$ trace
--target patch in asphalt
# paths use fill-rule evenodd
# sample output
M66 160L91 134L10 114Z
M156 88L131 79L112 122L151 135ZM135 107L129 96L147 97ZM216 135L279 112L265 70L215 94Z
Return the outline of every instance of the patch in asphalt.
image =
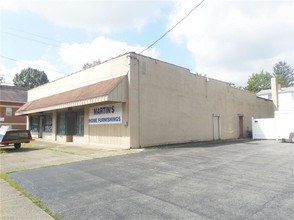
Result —
M234 143L217 147L173 148L108 158L90 160L57 166L8 174L11 178L42 202L51 210L64 219L291 219L294 214L294 175L293 171L294 163L294 146L278 143L274 141L256 141L245 143Z

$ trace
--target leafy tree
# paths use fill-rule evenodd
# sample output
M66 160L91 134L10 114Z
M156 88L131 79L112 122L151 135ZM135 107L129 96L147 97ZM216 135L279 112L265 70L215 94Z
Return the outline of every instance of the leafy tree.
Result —
M85 63L83 66L83 70L90 68L97 65L101 63L100 58L99 60L95 60L91 63Z
M14 85L18 87L31 89L32 88L39 86L48 82L49 82L48 78L45 72L44 71L40 71L36 69L29 68L25 68L27 69L24 69L19 73L16 74L13 80Z
M262 71L259 73L253 73L250 77L247 82L247 87L246 85L245 90L251 91L255 93L265 89L270 89L271 85L271 79L272 77L276 77L278 83L282 85L282 87L287 87L294 86L294 71L292 67L285 62L279 61L281 62L276 63L274 67L273 68L273 73L271 74L267 72Z
M257 93L258 92L265 89L270 89L271 85L271 80L272 76L270 73L262 71L259 73L253 73L250 77L247 82L247 87L246 85L245 90Z
M293 68L285 62L279 61L273 68L273 76L276 77L277 81L283 86L281 87L287 87L294 86L294 72Z
M1 77L0 75L0 83L4 83L5 81L4 77Z

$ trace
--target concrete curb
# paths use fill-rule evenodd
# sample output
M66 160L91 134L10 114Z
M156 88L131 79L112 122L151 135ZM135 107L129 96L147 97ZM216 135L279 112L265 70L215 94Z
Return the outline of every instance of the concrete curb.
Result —
M3 220L9 219L10 220L50 220L54 219L44 211L34 204L31 200L24 196L19 192L2 179L0 179L1 193L1 198L0 202L1 204L0 219Z

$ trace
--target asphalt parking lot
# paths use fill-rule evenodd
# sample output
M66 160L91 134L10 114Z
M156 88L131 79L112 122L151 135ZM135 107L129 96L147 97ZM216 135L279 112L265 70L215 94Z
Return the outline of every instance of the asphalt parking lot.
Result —
M0 169L1 173L6 173L38 168L75 162L80 161L106 157L126 154L139 152L139 150L129 150L123 149L95 147L86 145L84 146L78 146L71 144L58 144L46 141L35 140L29 144L25 144L22 148L18 149L14 149L14 147L7 147L1 148L2 153L0 155Z
M86 145L82 146L76 146L73 144L59 144L46 141L37 140L28 144L24 144L22 148L15 150L13 146L0 148L0 193L0 219L35 220L53 219L50 215L40 208L40 202L37 206L32 202L32 198L28 198L22 190L17 188L14 184L9 181L6 176L8 173L39 168L43 167L56 166L63 164L94 159L95 158L101 158L139 152L142 150L132 150L120 149L102 146L90 146Z
M293 219L294 213L294 145L272 141L251 141L238 143L196 145L198 147L188 146L156 149L141 153L76 162L67 164L18 172L9 174L11 178L42 202L62 219Z

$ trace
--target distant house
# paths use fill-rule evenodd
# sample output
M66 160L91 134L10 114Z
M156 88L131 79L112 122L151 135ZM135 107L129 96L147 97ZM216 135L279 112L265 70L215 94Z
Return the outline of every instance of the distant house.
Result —
M7 126L11 126L12 129L26 129L26 116L15 116L15 112L25 103L27 102L27 90L23 89L13 86L0 85L0 126L4 125Z
M279 111L294 111L294 85L293 87L289 87L281 88L278 89L278 99ZM271 89L266 89L268 90L262 90L256 94L258 95L256 96L267 99L272 100L272 93Z

